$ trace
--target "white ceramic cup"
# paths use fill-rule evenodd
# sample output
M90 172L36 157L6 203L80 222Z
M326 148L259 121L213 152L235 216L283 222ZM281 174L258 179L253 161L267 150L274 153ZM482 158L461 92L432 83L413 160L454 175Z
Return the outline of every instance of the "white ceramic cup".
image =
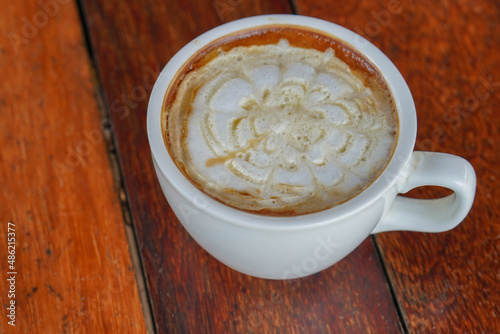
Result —
M413 152L416 135L416 111L410 91L402 76L392 63L380 50L357 34L338 25L314 18L294 15L266 15L247 18L224 24L205 33L189 43L172 58L162 71L156 82L149 101L147 120L148 136L158 180L169 203L179 220L190 234L206 251L231 268L250 275L270 279L290 279L310 275L329 267L346 256L372 233L401 230L427 232L440 232L455 228L465 217L471 208L475 194L476 178L472 166L463 158L443 153ZM214 40L231 33L270 24L285 24L309 27L342 40L364 55L379 69L392 91L399 117L399 135L396 149L392 159L377 180L357 196L338 206L316 213L292 217L274 217L248 213L225 205L209 197L197 188L179 171L168 152L163 139L160 119L163 101L170 83L182 65L202 48ZM442 186L452 190L454 194L438 199L410 199L398 195L416 187L426 185Z

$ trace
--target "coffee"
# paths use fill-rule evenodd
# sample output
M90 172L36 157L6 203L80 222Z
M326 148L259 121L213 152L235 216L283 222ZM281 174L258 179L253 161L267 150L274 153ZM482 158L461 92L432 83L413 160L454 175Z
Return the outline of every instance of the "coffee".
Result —
M162 115L162 126L165 143L176 165L191 182L211 197L238 209L268 215L302 215L327 209L344 202L357 195L377 178L391 159L396 145L398 133L398 117L390 91L382 77L370 62L348 45L324 34L302 27L274 25L236 33L218 40L203 49L185 64L169 87L165 98Z

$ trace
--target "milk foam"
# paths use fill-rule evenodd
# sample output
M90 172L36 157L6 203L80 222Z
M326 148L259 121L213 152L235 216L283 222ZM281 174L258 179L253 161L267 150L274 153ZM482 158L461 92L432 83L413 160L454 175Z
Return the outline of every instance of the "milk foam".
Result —
M167 131L176 159L180 160L190 178L212 196L229 205L245 210L300 214L318 211L338 204L354 196L371 183L390 160L396 142L397 120L389 96L375 92L350 70L349 66L336 57L330 48L324 52L290 46L286 40L282 40L276 45L239 46L219 55L202 67L187 74L178 88L178 97L169 111L168 128L182 127L182 137L177 130ZM193 92L189 99L189 117L180 115L187 112L179 110L189 91Z

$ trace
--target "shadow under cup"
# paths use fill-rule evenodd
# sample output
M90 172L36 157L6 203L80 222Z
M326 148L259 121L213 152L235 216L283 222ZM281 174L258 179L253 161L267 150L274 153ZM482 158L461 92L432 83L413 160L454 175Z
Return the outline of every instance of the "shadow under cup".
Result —
M174 213L189 233L202 247L219 260L235 270L254 276L272 279L284 279L301 277L313 274L329 267L343 258L358 246L371 233L393 230L405 230L435 232L447 230L459 224L470 210L475 192L475 175L471 165L461 158L445 154L413 152L416 135L416 111L409 88L399 72L389 59L378 49L359 35L335 24L314 18L295 15L265 15L238 20L225 24L207 32L189 43L176 54L163 69L154 86L148 106L147 129L154 165L160 185ZM287 217L277 217L254 214L232 208L208 196L192 184L177 167L166 148L162 131L162 108L166 92L179 71L197 52L213 41L229 34L272 24L297 26L315 30L335 38L350 46L377 67L391 91L399 120L399 128L397 144L392 157L385 169L375 181L358 195L342 204L316 213ZM455 193L442 199L428 201L404 199L397 194L422 185L436 185L451 188Z

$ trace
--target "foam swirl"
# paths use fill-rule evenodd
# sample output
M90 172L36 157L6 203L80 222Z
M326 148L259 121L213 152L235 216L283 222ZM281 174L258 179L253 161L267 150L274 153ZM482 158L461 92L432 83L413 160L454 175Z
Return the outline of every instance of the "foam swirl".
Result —
M290 46L286 40L282 40L276 45L256 45L248 47L236 47L220 55L199 69L188 74L178 88L179 92L192 92L189 117L181 124L169 121L183 128L182 148L184 152L182 164L191 178L211 195L228 204L245 210L262 211L273 213L293 212L298 214L318 211L342 202L353 196L373 181L390 159L395 145L397 122L389 99L367 87L357 75L329 49L324 52Z

